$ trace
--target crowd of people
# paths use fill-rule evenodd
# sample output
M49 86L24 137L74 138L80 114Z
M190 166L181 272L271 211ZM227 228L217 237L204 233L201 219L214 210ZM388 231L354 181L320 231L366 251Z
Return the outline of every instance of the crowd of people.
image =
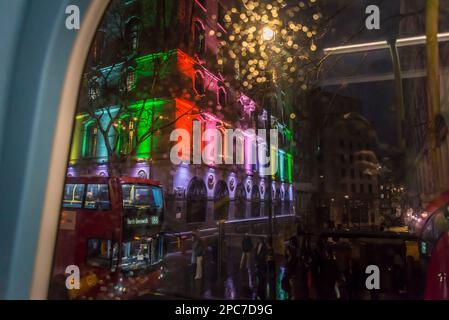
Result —
M339 239L319 238L312 246L310 237L303 237L301 242L298 237L292 237L286 246L285 261L285 272L282 281L282 289L287 292L289 299L347 300L369 299L373 300L382 299L419 299L422 291L423 275L420 263L410 256L405 256L396 252L391 248L380 258L363 261L354 257L352 253L353 248L348 241L343 241ZM367 265L377 265L380 270L379 278L380 282L380 288L368 290L365 283L368 276L365 272Z
M296 300L314 299L321 300L343 300L407 298L418 299L422 291L421 282L423 276L418 262L411 256L405 257L393 252L390 256L385 257L380 261L362 261L353 255L353 248L349 242L330 238L313 238L303 235L291 237L285 244L285 255L282 263L276 262L278 269L274 268L275 254L273 249L265 236L252 236L244 234L241 243L241 255L239 263L240 270L254 270L255 286L253 287L256 299L268 299L267 286L271 277L279 276L279 268L283 268L281 283L281 288L289 299ZM191 264L193 268L192 273L195 280L202 279L205 250L205 244L198 234L194 233L193 238ZM379 265L381 272L381 290L367 290L365 283L367 276L364 269L371 264Z

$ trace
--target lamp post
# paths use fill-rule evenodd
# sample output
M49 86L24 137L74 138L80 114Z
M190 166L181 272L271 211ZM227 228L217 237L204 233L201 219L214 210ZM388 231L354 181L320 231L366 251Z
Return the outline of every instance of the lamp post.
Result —
M273 240L273 214L272 191L272 175L269 171L268 178L268 189L269 187L268 198L269 207L268 214L268 244L270 249L267 260L268 282L268 299L276 299L276 275L275 254ZM270 134L271 124L272 100L274 93L272 86L273 71L271 73L268 85L269 92L264 94L264 98L268 98L268 102L263 106L267 109L266 141L267 149L266 151L269 158L270 170L271 168L271 138ZM275 40L275 31L267 25L262 30L262 39L267 42Z

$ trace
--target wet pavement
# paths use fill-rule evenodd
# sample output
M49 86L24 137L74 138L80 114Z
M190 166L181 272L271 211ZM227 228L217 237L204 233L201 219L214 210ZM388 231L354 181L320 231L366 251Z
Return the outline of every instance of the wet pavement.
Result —
M251 300L256 299L257 282L255 274L254 257L251 257L250 269L245 268L240 269L241 249L236 247L228 247L225 248L226 254L223 259L222 272L222 276L218 278L218 266L213 257L212 247L208 247L204 260L204 267L202 279L194 280L194 273L195 271L190 263L191 257L191 249L184 252L172 252L166 255L165 260L163 283L159 292L165 295L189 299L202 299ZM278 270L282 262L282 257L278 256L276 265Z

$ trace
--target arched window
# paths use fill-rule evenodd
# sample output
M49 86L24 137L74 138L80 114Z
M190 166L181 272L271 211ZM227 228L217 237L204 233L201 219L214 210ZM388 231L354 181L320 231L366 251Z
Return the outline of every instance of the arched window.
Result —
M203 23L198 20L196 20L194 24L194 52L196 56L200 59L204 59L205 53L205 29Z
M94 122L91 122L87 124L86 123L85 128L83 146L83 157L87 158L91 158L95 157L96 153L97 143L98 128L96 126Z
M245 218L245 205L247 197L246 196L246 192L243 183L239 183L236 190L235 197L235 205L236 209L234 214L236 219L241 219Z
M259 189L257 185L253 185L253 187L251 193L251 217L259 217L260 215L260 194Z
M207 190L204 181L197 177L194 177L191 181L187 190L187 223L200 223L206 221Z
M216 220L220 220L225 219L228 217L229 207L229 193L228 188L226 182L219 180L215 188L214 197L214 219Z

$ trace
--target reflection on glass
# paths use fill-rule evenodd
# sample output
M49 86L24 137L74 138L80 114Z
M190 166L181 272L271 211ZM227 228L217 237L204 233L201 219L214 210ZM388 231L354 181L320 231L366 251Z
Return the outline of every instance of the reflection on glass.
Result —
M109 193L109 189L107 184L88 184L87 187L86 198L84 206L87 209L97 209L102 210L110 209Z
M63 200L63 207L68 208L81 208L84 194L84 190L85 186L84 184L66 184L65 187L64 195Z
M162 210L162 192L161 188L153 186L149 186L132 184L122 184L123 199L123 203L124 209L128 211L145 210L154 211L158 213Z
M156 238L152 238L145 240L136 240L128 242L123 243L122 254L122 261L119 267L124 271L135 271L148 268L162 261L163 255L163 240L160 236Z
M97 239L89 239L87 243L87 264L94 267L111 268L113 261L116 261L118 256L118 248L117 243L113 243L111 240Z

